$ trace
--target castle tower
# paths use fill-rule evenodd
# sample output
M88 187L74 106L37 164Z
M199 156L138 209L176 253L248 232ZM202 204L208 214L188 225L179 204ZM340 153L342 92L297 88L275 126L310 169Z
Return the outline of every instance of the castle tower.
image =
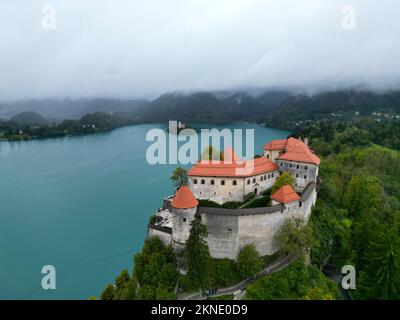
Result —
M183 247L189 237L190 230L191 226L191 222L194 220L194 216L197 210L197 207L199 203L197 199L196 199L188 186L181 186L177 192L171 203L173 224L172 229L172 244L174 248L178 249Z

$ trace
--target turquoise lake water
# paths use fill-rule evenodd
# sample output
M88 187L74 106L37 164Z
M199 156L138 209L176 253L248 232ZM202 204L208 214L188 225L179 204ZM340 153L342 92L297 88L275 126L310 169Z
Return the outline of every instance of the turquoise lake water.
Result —
M140 249L146 236L148 217L156 209L162 205L162 198L174 191L169 178L176 165L150 165L146 162L145 153L150 143L145 141L145 135L150 128L159 127L164 129L163 125L137 125L116 130L109 133L78 137L22 142L0 142L0 299L85 299L93 295L98 297L106 284L112 282L122 269L133 270L133 254ZM255 153L262 153L262 146L270 140L286 138L289 133L281 130L265 128L254 124L242 123L226 126L231 129L255 129ZM54 265L57 272L56 290L42 290L41 285L42 276L41 271L44 265ZM206 127L221 129L227 127L220 125Z

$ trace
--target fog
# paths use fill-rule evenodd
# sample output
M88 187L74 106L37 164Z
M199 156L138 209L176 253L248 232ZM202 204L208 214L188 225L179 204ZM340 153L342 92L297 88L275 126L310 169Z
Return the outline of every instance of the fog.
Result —
M396 0L362 0L358 1L322 0L180 0L57 0L50 1L22 0L2 0L0 4L0 100L69 97L151 98L168 91L217 90L247 88L288 88L313 92L317 90L364 86L374 89L398 88L400 83L400 18L400 2ZM48 3L55 9L55 15L49 15ZM349 8L344 5L353 5L355 21Z

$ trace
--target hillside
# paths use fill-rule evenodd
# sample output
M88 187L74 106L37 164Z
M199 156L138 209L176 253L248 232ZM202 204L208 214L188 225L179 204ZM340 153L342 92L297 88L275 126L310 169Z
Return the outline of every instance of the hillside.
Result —
M39 113L44 117L56 121L60 121L66 119L77 119L88 113L99 112L107 113L120 112L130 112L141 106L145 105L149 102L142 100L128 100L101 98L97 98L95 99L51 99L29 100L10 102L0 102L0 118L8 119L19 113L27 111L33 111Z
M367 117L371 117L379 121L384 121L390 119L400 119L400 91L390 91L379 93L369 91L349 90L327 92L309 96L282 91L261 91L256 94L250 91L237 91L181 93L166 93L152 101L136 100L101 99L55 100L48 99L5 103L0 103L0 118L9 118L21 112L32 111L39 113L48 119L60 121L64 119L78 119L88 113L99 112L110 114L116 113L137 123L152 122L165 122L169 120L179 120L187 122L215 122L246 121L265 122L267 126L295 130L319 121L352 121Z
M18 114L14 116L9 120L12 121L24 126L26 125L30 126L41 125L45 125L49 123L49 121L41 115L39 113L31 111L27 111Z
M318 121L342 121L347 122L359 119L365 117L372 117L379 121L390 119L400 119L400 91L389 91L382 93L376 93L368 91L362 91L348 90L323 93L309 97L304 95L296 96L282 103L278 108L268 111L265 120L267 125L270 126L294 130L299 127L303 127Z

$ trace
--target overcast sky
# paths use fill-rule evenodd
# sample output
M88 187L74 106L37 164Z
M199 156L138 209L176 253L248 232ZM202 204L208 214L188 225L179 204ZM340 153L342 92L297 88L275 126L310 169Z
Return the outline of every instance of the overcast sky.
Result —
M211 90L250 87L295 87L309 90L364 85L379 89L398 87L400 80L400 1L395 0L226 0L122 0L0 0L0 100L51 97L151 97L169 91ZM56 30L43 28L42 24L53 26L41 11L46 4L54 5ZM344 6L350 4L355 8L355 27L347 18L343 29L343 19L350 16L348 10L342 11Z

